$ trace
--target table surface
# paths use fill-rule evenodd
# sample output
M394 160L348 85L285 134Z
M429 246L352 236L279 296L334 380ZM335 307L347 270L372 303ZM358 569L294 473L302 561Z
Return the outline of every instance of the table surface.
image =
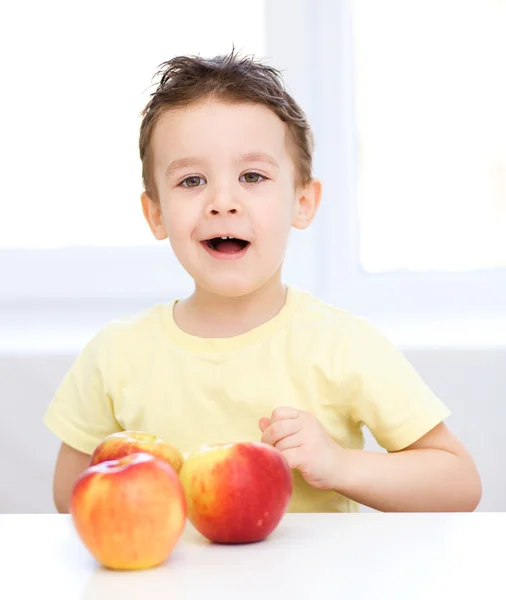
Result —
M80 541L68 515L0 515L0 598L19 599L49 598L53 600L109 600L117 596L122 600L163 598L173 600L203 599L208 600L271 599L282 600L331 598L351 600L355 599L422 600L474 598L506 598L506 585L502 579L506 561L506 513L404 514L361 513L355 514L287 514L273 534L261 543L237 546L213 545L199 535L189 523L173 553L163 565L150 570L122 572L108 570L97 564Z

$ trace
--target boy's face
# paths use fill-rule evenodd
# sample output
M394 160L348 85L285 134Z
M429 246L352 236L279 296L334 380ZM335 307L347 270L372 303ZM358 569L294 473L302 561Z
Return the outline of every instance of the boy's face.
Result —
M214 294L231 297L241 296L256 291L280 274L291 227L304 228L310 224L319 203L320 189L318 181L297 189L294 163L289 151L286 125L266 106L247 104L233 104L207 99L187 107L168 111L160 118L152 136L153 174L159 196L159 203L153 202L144 192L142 199L144 214L156 238L161 239L168 237L178 260L195 281L196 285ZM233 240L222 240L225 235Z

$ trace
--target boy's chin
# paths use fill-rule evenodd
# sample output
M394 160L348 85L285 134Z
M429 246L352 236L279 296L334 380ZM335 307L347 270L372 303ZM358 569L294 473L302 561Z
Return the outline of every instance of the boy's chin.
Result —
M257 288L254 286L226 285L219 286L211 285L204 288L208 292L214 295L219 296L225 298L238 298L243 297L255 292Z
M197 283L197 287L202 289L211 294L225 298L240 298L254 293L262 287L262 282L244 281L225 281L209 281Z

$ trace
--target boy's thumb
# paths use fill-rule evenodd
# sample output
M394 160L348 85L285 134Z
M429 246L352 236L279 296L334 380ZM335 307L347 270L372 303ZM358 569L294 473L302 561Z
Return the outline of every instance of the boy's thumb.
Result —
M258 424L261 431L263 433L264 431L268 426L270 422L271 421L267 418L264 417L259 420Z

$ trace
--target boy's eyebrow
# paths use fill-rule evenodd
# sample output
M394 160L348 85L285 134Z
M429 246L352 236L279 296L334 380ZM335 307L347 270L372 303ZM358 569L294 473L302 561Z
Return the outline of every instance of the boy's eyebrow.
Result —
M165 174L167 176L173 171L181 168L185 168L193 165L200 162L199 158L195 156L189 156L191 157L186 157L178 159L173 160L166 169Z
M251 153L246 153L239 156L239 162L265 162L279 169L279 163L270 155L263 152L249 152ZM191 156L173 160L166 169L165 174L167 177L171 172L181 168L186 168L202 161L198 156Z
M262 152L250 152L252 153L247 153L240 156L240 160L244 162L264 162L268 163L277 168L279 168L279 164L273 157L266 153Z

